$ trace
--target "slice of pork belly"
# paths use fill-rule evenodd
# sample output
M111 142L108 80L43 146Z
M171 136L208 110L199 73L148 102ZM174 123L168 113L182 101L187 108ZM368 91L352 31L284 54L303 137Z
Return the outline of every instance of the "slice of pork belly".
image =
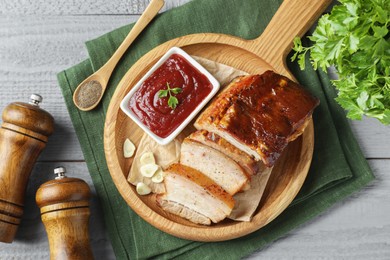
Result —
M205 130L199 130L201 131L196 131L189 136L188 138L209 146L225 154L231 158L243 168L247 174L247 175L251 176L257 173L259 169L259 162L255 160L253 156L251 156L234 146L223 138L215 133L209 132Z
M199 130L203 129L217 134L238 148L255 157L256 160L262 160L266 166L273 166L288 143L300 135L310 120L314 109L319 103L318 99L312 95L298 84L283 76L270 71L268 71L261 75L240 76L233 80L225 89L207 108L199 117L195 123L195 127Z
M193 168L201 172L214 181L230 194L232 195L244 189L248 189L249 179L244 170L232 159L223 153L211 147L187 138L183 142L181 148L180 163Z
M197 224L210 225L211 222L216 223L226 218L231 212L234 206L234 199L218 185L209 178L200 172L190 167L180 164L172 164L164 173L164 181L166 193L157 195L157 202L160 207L169 212L187 219Z

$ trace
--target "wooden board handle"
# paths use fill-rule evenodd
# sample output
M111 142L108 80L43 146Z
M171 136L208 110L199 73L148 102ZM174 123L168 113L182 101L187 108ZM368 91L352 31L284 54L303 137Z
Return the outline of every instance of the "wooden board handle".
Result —
M269 63L274 65L275 70L283 74L288 74L286 67L285 60L288 53L291 49L295 36L302 36L313 24L331 2L333 0L284 0L274 16L262 34L257 38L248 42L248 49Z

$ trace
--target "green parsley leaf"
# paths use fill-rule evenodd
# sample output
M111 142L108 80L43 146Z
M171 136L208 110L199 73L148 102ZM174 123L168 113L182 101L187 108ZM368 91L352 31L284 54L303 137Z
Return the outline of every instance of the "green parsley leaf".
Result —
M383 117L379 120L381 121L385 124L388 124L386 125L390 124L390 109L386 109L382 116Z
M366 103L369 97L366 91L363 91L357 99L357 103L359 106L363 111L367 109L367 107Z
M182 89L180 88L175 88L171 89L171 90L173 94L178 94L182 92Z
M175 109L177 107L178 103L178 99L176 97L172 96L170 96L168 100L168 105L170 108Z
M349 53L351 54L357 51L358 50L359 38L356 36L352 34L349 37Z
M159 98L166 97L168 96L168 90L159 90L158 95Z

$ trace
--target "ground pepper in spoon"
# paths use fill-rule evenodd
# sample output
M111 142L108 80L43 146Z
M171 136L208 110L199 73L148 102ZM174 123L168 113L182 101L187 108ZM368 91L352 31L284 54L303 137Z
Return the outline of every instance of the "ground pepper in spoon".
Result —
M97 106L102 98L110 77L116 65L125 52L128 48L142 31L157 14L164 4L164 0L151 0L151 1L146 9L129 33L110 59L98 70L93 74L84 80L76 89L73 95L73 102L80 110L85 111L91 110Z
M80 88L78 93L75 97L75 104L76 104L81 108L85 108L83 109L89 108L95 104L99 100L102 95L102 87L101 85L98 81L94 80L90 80L92 81L85 82Z

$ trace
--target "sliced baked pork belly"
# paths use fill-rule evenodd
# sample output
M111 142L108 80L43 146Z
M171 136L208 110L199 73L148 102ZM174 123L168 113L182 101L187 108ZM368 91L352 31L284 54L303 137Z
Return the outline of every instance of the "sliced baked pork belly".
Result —
M200 172L190 167L185 166L181 164L173 164L165 170L164 182L167 193L157 195L157 202L160 207L169 212L187 219L197 224L210 225L211 222L216 223L226 218L231 212L234 206L234 200L231 196L212 180Z
M199 130L201 131L196 131L189 136L188 138L199 142L203 144L211 147L225 154L232 159L242 167L249 176L251 176L257 173L259 169L259 162L256 161L253 156L251 156L234 146L224 139L215 133L209 132L205 130Z
M217 134L241 150L253 156L257 160L262 160L266 166L273 166L288 143L300 135L310 120L314 108L319 104L319 100L313 96L298 84L283 76L270 71L268 71L261 75L240 76L233 80L218 96L199 117L195 123L195 127L199 130L203 129Z
M244 170L232 159L223 153L211 147L188 138L183 141L181 148L180 163L193 168L201 172L214 181L230 194L232 195L244 189L248 189L249 179Z

